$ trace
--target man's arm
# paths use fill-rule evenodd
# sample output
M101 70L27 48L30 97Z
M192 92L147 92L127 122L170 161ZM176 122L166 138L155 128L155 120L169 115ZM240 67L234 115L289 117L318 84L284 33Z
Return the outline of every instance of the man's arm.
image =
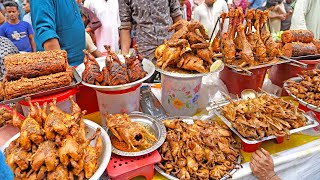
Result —
M32 49L33 52L36 52L36 45L34 40L34 36L35 35L31 34L27 37L29 37L29 39Z
M132 27L132 14L130 6L130 1L126 0L119 0L119 7L120 11L119 13L121 22L120 29L120 35L121 53L124 55L128 54L129 52L130 47L131 43L131 38L130 34Z
M171 0L169 5L170 9L170 15L173 21L173 23L174 23L182 19L182 13L180 9L180 4L178 0Z
M31 13L33 25L34 28L36 33L35 35L45 50L60 49L59 41L59 37L56 32L55 11L55 6L53 2L53 0L32 0L31 2L30 0Z

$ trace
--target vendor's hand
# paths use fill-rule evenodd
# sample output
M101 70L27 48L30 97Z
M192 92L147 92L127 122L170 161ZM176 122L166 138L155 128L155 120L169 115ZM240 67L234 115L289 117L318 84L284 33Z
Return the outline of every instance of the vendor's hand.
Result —
M274 167L274 163L272 158L268 152L262 148L260 149L262 150L257 150L256 152L252 153L250 165L250 167L252 171L254 176L258 178L260 180L271 180L279 179L275 174Z

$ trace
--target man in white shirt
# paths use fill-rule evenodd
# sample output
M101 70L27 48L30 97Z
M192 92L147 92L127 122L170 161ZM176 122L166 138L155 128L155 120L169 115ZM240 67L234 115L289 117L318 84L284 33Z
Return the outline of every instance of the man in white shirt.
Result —
M25 12L25 14L23 18L23 21L28 22L32 27L32 24L30 12L30 5L29 0L24 0L23 3L23 8Z
M200 21L208 31L208 35L211 36L215 26L216 22L220 16L223 12L228 13L228 8L227 4L225 0L205 0L204 3L203 3L197 7L196 8L194 12L194 20ZM226 31L228 26L228 21L227 18L224 24L223 31ZM214 32L213 36L214 38L219 29L219 25L218 24Z
M320 39L320 18L319 14L320 6L320 0L297 0L295 6L292 17L291 25L290 29L307 29L313 32L316 39Z

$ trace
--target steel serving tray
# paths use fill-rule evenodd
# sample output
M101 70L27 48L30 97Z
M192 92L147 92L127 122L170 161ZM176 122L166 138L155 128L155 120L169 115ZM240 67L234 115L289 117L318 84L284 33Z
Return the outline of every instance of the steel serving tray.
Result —
M100 86L87 83L83 81L82 82L83 85L90 87L96 90L105 91L111 91L124 90L138 85L143 83L143 82L151 77L155 71L155 67L153 63L149 60L144 58L142 62L143 68L147 73L147 75L143 78L139 80L129 83L120 85L112 86ZM96 58L96 59L100 66L100 70L102 70L103 67L105 67L105 58L107 57L99 57L101 58ZM82 76L82 74L85 69L85 67L84 63L81 63L76 69L81 78ZM123 62L124 62L124 58L123 55L118 55L119 59Z
M288 80L284 83L284 88L288 94L298 101L301 104L309 109L311 109L312 110L320 113L320 107L314 105L306 102L301 99L297 97L293 94L291 92L289 89L288 85L288 81L290 81L290 80L298 83L302 81L302 78L300 77L296 77L292 78Z
M161 120L161 121L166 120L171 120L180 119L184 122L188 124L193 124L194 119L195 120L199 120L200 119L196 117L180 116L175 116L173 117L166 117L162 119ZM165 177L171 180L179 180L178 178L173 175L169 174L168 174L164 171L157 165L155 163L155 170ZM234 174L241 166L240 167L241 159L242 159L240 155L237 160L237 163L240 164L235 166L237 167L233 169L228 172L230 175L227 174L224 175L221 179L221 180L225 180L230 178L231 177L229 176ZM200 120L211 120L214 115L211 116Z
M166 129L164 125L162 123L151 116L140 112L133 112L129 114L129 118L134 122L137 122L144 126L145 126L153 130L155 135L158 140L157 142L156 142L150 147L144 150L136 152L130 152L122 151L112 146L112 152L118 155L125 156L139 156L147 154L156 150L164 143L166 136ZM108 133L110 137L113 136L112 132L109 130L107 130L107 134Z
M72 67L73 75L72 83L70 85L56 88L50 90L38 92L36 93L28 94L15 98L7 100L1 101L0 100L0 104L6 104L15 103L20 101L25 100L26 97L30 97L33 98L48 95L64 91L71 89L75 87L80 84L82 80L81 78L75 69L75 68Z
M221 110L219 109L212 109L213 112L229 127L236 135L240 137L241 140L247 144L257 144L257 143L273 139L278 138L275 136L274 135L265 137L258 140L249 140L244 137L234 128L229 120L223 116ZM304 113L303 115L307 118L308 121L306 126L301 127L299 128L293 129L289 131L291 135L292 134L295 133L318 126L319 124L314 118ZM221 106L229 104L229 102L227 103L218 105ZM233 100L236 101L238 100Z

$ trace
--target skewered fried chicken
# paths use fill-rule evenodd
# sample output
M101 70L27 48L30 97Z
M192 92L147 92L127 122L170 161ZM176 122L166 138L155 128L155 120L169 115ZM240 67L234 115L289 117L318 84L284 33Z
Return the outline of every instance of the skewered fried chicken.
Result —
M246 65L253 66L255 64L254 59L254 58L250 43L247 40L245 34L245 26L241 24L243 23L241 21L238 28L238 33L240 41L241 39L242 45L242 51L240 53L241 60L243 61L241 65L239 66L244 67ZM242 12L243 11L239 12L242 13Z
M256 47L256 41L255 43L253 35L254 33L252 31L252 21L255 15L255 9L249 9L247 12L247 22L246 27L247 31L246 33L246 37L252 48L253 49L257 48ZM241 47L240 49L242 49Z
M122 115L120 114L116 114L114 115L110 114L106 116L107 126L115 137L117 138L119 142L125 142L128 147L129 150L137 151L146 149L150 147L153 143L157 141L157 138L152 134L147 131L143 126L136 122L132 122L127 114ZM115 147L118 145L114 142L112 142Z
M100 70L100 66L98 62L96 61L95 57L92 56L87 50L83 50L83 51L85 55L84 59L85 69L82 74L82 80L90 84L99 85L103 79L103 75Z
M267 24L269 16L269 10L265 10L262 14L261 34L261 40L264 42L266 49L267 54L270 59L270 61L274 60L274 58L278 57L280 54L280 49L279 45L275 42L274 41L271 35Z
M18 117L15 110L13 110L13 124L21 128L20 137L10 143L5 152L7 157L6 162L14 173L16 179L74 179L74 175L80 179L89 178L93 176L99 165L98 161L103 147L100 127L88 140L86 137L85 125L82 118L86 111L82 111L76 103L70 98L72 102L71 114L66 114L57 107L55 103L50 104L50 113L46 115L46 105L42 110L37 103L35 108L30 99L28 100L33 107L28 117L22 122ZM93 148L88 144L96 138L96 144ZM33 117L39 117L43 123L38 123L35 119L31 117L31 112ZM48 133L53 133L47 137ZM48 123L54 126L48 126ZM42 133L46 130L46 134ZM74 131L80 131L77 133Z
M315 106L320 107L320 71L319 69L315 69L313 70L305 71L301 72L304 74L300 77L302 77L302 81L298 82L290 81L287 82L289 91L298 98L306 102Z
M229 14L228 12L229 22L228 31L222 35L222 41L224 49L223 50L224 55L225 59L225 62L228 64L232 63L235 60L236 50L235 44L232 37L232 22L234 18L235 14L235 10L234 9L230 9Z
M227 13L223 13L220 15L222 20L221 22L221 26L212 43L211 44L211 48L213 52L219 53L221 51L220 48L221 42L220 33L221 33L224 26L225 19L227 15Z
M188 124L179 119L173 120L164 120L163 123L167 129L167 133L165 142L159 149L162 159L158 166L167 173L173 175L180 179L220 179L230 171L236 167L236 161L240 154L239 145L232 136L232 134L226 125L220 125L216 122L203 121L199 120L195 120L193 124Z
M222 108L224 116L230 121L232 125L243 137L254 140L258 140L264 137L273 135L280 136L289 135L289 130L301 127L306 125L307 120L302 114L298 108L292 104L286 102L279 98L272 97L266 94L263 94L257 98L246 100L241 100L237 101L229 100L230 104L227 105Z

